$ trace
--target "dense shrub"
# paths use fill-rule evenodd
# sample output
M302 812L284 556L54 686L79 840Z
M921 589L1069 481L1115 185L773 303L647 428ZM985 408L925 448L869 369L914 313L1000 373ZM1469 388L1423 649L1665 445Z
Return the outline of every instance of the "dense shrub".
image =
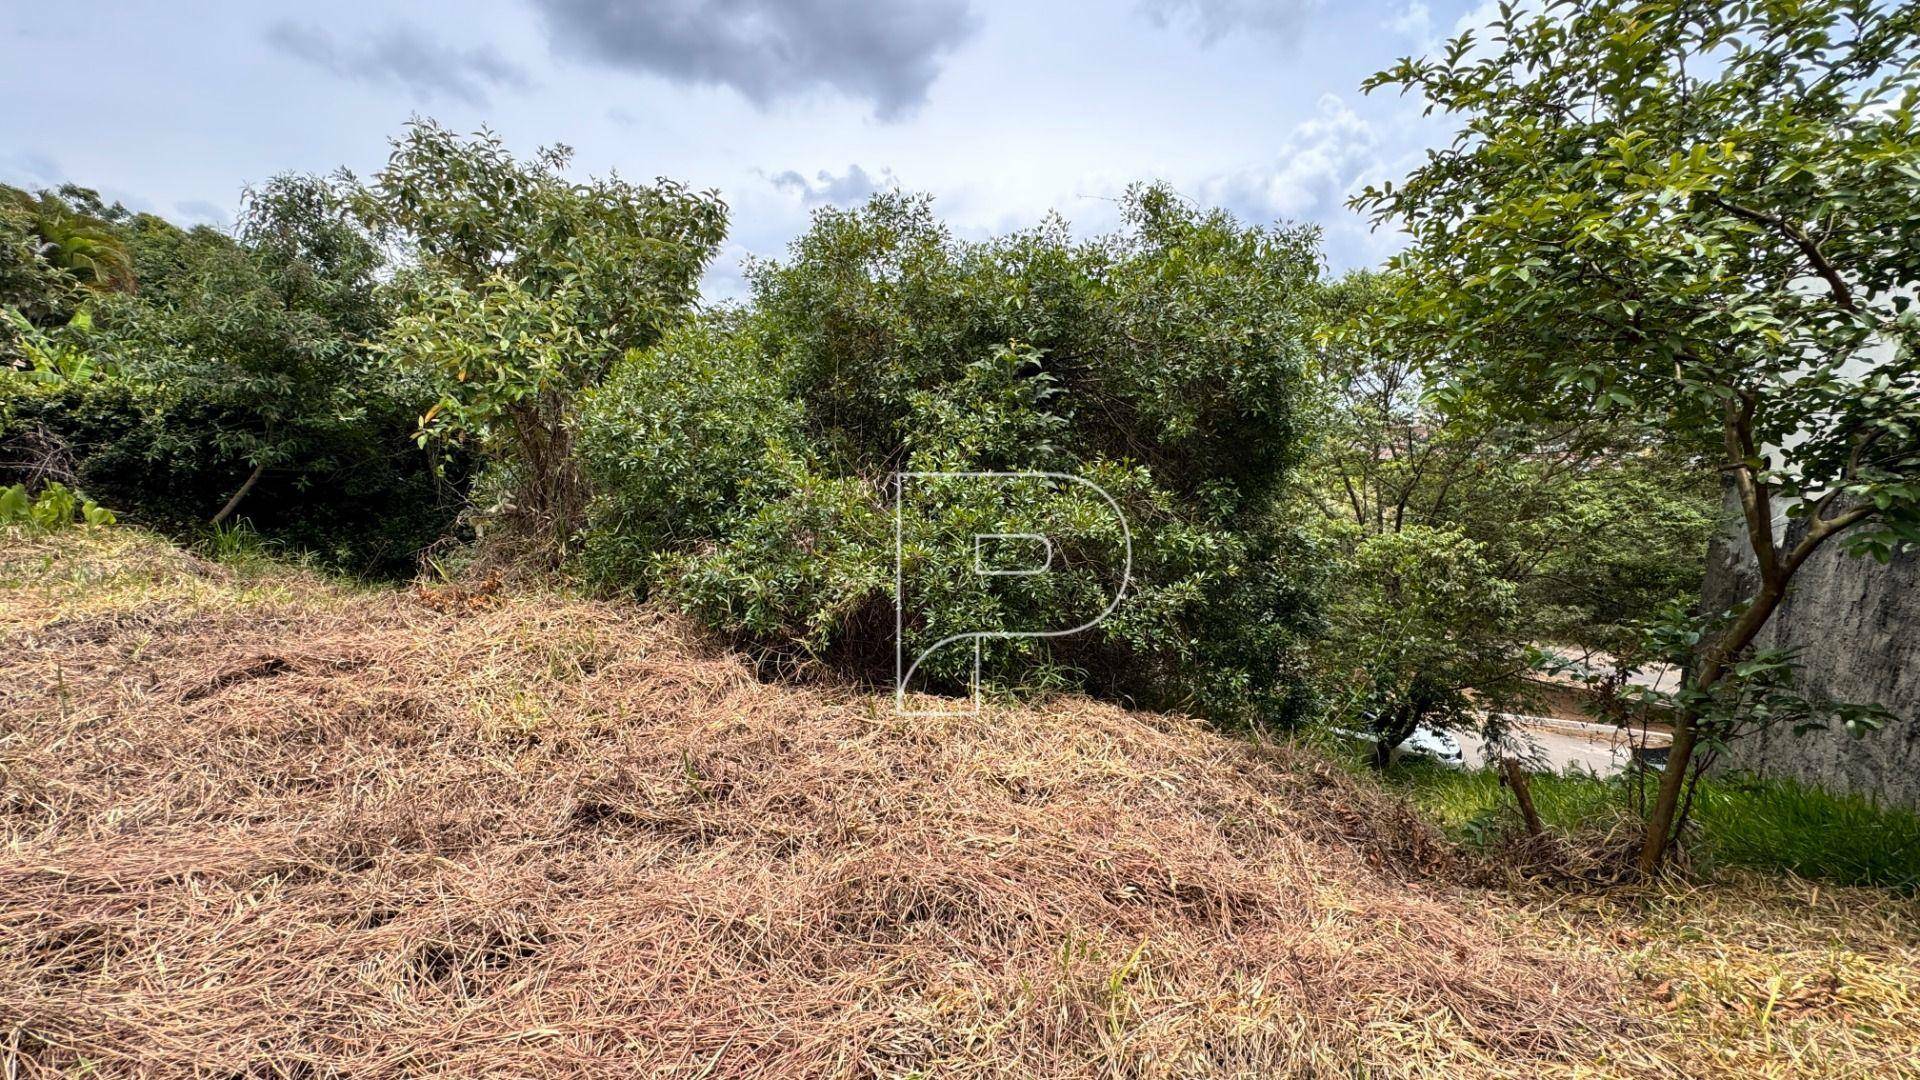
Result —
M158 395L157 408L189 410L193 423L160 425L149 431L156 439L178 438L154 447L157 455L194 457L214 466L242 459L247 465L227 494L202 513L215 516L250 475L286 471L296 460L326 453L335 443L356 441L367 410L378 411L391 385L371 367L365 339L387 320L374 292L380 255L324 181L288 176L249 197L239 239L203 226L186 232L148 214L135 218L128 229L141 285L138 293L96 302L96 347L126 379ZM228 512L245 507L252 490Z
M955 634L1064 630L1097 616L1126 578L1128 598L1108 621L1081 635L983 641L983 676L994 685L1082 687L1154 705L1192 708L1225 720L1289 720L1307 707L1295 646L1311 622L1310 551L1282 522L1280 497L1299 452L1296 411L1304 377L1317 256L1311 231L1247 228L1222 213L1199 213L1157 188L1132 192L1122 232L1077 243L1060 221L982 244L954 240L923 199L887 193L854 210L823 210L784 261L752 267L753 303L628 356L584 409L582 450L595 493L588 561L609 578L663 591L766 656L828 663L875 677L892 677L894 502L898 496L907 659ZM1009 578L975 573L974 535L1033 532L1053 540L1053 573ZM1074 482L917 480L898 488L895 474L987 470L1058 472L1091 480L1116 500L1133 530L1130 574L1123 528L1098 490ZM973 666L971 641L930 654L915 689L963 689ZM1011 568L1032 554L997 553Z
M83 276L46 264L68 276L58 295L86 297L67 324L40 330L21 314L10 318L17 349L33 364L31 370L0 373L0 469L19 482L47 476L73 483L130 520L177 534L196 532L223 515L247 519L264 537L316 553L341 568L378 573L405 572L419 551L446 533L458 508L462 463L442 472L415 441L418 419L438 393L430 383L378 363L366 343L390 318L376 292L381 253L329 180L289 175L249 193L237 236L205 228L184 231L154 216L105 211L80 215L86 192L39 197L36 229L80 228L69 219L84 218L93 256ZM54 311L54 299L15 296L19 312ZM99 287L124 271L137 286L129 291Z
M723 520L741 504L746 487L777 482L772 462L797 457L800 408L787 398L782 380L756 354L757 343L730 320L715 318L687 323L671 332L657 348L632 352L588 398L579 435L581 451L592 466L598 493L586 565L598 578L615 583L644 583L655 556L717 535Z
M36 384L0 375L0 482L21 481L42 470L64 478L129 521L177 535L196 536L251 471L246 458L209 441L205 433L244 422L244 415L223 414L205 400L117 377L78 382ZM360 420L324 443L311 444L264 475L236 514L264 537L317 556L340 569L385 576L410 573L420 551L448 533L460 505L459 484L466 465L454 458L440 477L414 441L417 411L401 400L371 398L362 404Z

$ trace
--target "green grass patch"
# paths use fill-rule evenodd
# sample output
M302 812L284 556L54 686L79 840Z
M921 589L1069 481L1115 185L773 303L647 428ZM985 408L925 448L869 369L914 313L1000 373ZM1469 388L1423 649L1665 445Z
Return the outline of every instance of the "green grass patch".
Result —
M1832 793L1786 780L1734 776L1704 782L1694 801L1694 817L1699 820L1705 852L1719 863L1766 869L1785 869L1805 877L1850 884L1895 886L1910 891L1920 889L1920 814L1903 808L1882 806L1863 796Z
M1689 849L1702 866L1735 866L1764 871L1788 871L1805 878L1845 885L1885 886L1920 892L1920 815L1906 808L1883 806L1864 796L1834 793L1788 780L1729 774L1704 780L1694 798ZM1514 822L1513 798L1488 770L1454 771L1409 758L1382 778L1455 836L1472 843L1484 840ZM1542 820L1551 827L1570 830L1632 813L1635 783L1626 776L1603 781L1585 775L1535 775L1531 791Z

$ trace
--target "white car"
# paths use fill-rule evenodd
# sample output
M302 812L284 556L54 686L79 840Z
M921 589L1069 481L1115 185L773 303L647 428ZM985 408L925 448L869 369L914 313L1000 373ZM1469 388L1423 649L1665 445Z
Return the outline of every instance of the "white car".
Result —
M1418 754L1450 768L1464 768L1464 757L1462 749L1452 734L1444 730L1423 726L1417 728L1399 747L1400 752Z
M1449 732L1421 724L1395 749L1397 754L1410 754L1428 759L1447 768L1465 768L1464 754L1457 740ZM1334 734L1368 743L1377 742L1377 736L1370 730L1359 731L1336 728Z

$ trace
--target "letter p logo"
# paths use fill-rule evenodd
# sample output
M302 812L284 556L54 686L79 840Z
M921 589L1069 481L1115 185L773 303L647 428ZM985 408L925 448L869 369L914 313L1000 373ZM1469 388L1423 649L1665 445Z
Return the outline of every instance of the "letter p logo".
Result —
M895 473L896 712L904 716L971 715L979 712L982 653L988 643L1064 637L1094 628L1115 612L1131 582L1132 534L1118 501L1095 482L1066 473L977 471ZM957 685L963 678L969 690L965 708L909 707L909 691L916 683Z

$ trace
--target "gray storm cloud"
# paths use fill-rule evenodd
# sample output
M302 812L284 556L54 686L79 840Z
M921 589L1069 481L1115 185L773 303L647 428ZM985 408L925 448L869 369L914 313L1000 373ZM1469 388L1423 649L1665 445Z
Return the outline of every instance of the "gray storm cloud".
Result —
M824 89L869 102L882 120L902 119L925 101L943 58L972 36L978 24L965 0L665 0L648 3L624 3L619 0L534 0L546 20L556 53L681 82L729 87L759 106Z

